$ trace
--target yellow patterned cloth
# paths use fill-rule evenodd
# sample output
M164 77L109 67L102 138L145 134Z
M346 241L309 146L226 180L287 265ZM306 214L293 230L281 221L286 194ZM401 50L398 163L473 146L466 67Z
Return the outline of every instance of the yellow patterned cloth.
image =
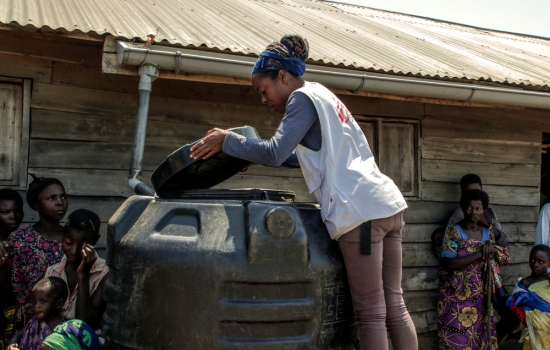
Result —
M550 313L542 311L539 309L534 309L531 311L525 311L527 327L523 331L520 341L524 344L523 350L546 350L550 349ZM544 300L550 303L550 285L548 281L545 280L540 282L534 283L529 286L529 291L535 293Z
M10 343L11 338L13 335L14 323L16 307L14 302L12 305L3 306L5 307L0 306L0 313L3 313L0 316L2 319L2 329L0 332L0 349L5 350Z

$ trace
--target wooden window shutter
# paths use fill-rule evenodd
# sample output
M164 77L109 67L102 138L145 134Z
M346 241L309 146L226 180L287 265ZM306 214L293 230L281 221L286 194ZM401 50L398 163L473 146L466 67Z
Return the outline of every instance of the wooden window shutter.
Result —
M379 163L380 170L394 181L405 197L415 195L415 175L416 171L415 162L415 125L404 123L383 123L382 128L382 134L380 138Z
M21 158L23 157L21 146L22 142L23 86L18 84L8 84L0 83L0 185L19 185L21 173Z
M375 123L371 122L359 122L358 124L363 132L368 142L370 148L373 155L376 155L376 150L375 129Z

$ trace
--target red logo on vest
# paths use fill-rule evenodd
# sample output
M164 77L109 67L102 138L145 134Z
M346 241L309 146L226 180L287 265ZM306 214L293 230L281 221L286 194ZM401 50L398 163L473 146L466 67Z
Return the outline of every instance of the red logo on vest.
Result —
M346 124L351 120L353 119L352 115L341 101L333 97L333 99L336 103L336 108L338 113L338 117L340 121L342 124Z

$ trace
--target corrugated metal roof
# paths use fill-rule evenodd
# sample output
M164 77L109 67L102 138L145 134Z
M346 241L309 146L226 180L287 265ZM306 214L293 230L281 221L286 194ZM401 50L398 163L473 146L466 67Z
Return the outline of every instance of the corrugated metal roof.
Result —
M550 84L550 39L540 38L488 30L357 6L311 0L2 0L0 7L0 22L6 24L30 25L37 28L48 27L54 30L92 32L100 35L109 34L130 39L139 38L146 40L148 34L159 32L156 40L189 47L201 46L243 54L259 54L267 44L287 33L298 33L307 38L310 44L310 59L321 64L330 64L393 74L405 74L427 77L452 78L498 82L530 88L547 89Z

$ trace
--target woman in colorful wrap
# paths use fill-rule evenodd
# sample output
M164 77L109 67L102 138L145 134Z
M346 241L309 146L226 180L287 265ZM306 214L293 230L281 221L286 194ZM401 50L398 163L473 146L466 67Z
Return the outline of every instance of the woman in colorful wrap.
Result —
M36 223L13 232L3 244L7 247L10 256L5 264L5 270L9 277L11 285L17 304L16 322L15 329L22 330L30 317L30 304L28 299L34 286L43 276L48 266L60 262L63 256L63 252L61 248L62 231L63 227L60 223L68 210L68 201L64 186L58 179L40 177L30 174L34 179L28 187L26 196L27 202L32 209L38 212L40 220Z
M269 166L300 167L308 187L321 206L321 216L332 239L337 240L343 255L354 307L360 327L360 345L362 350L388 350L387 332L389 331L394 350L417 349L417 339L414 326L403 301L401 285L402 269L402 246L403 211L407 206L401 193L393 181L379 171L366 139L359 126L343 103L330 91L320 84L306 81L301 77L305 72L309 49L307 41L299 35L286 35L278 42L272 43L260 55L252 71L252 87L260 94L262 103L284 115L273 137L268 140L251 140L223 129L211 129L204 138L192 147L192 159L207 158L220 151L233 156ZM366 248L361 255L361 236L365 247L370 245L370 255Z
M487 308L485 274L487 270L486 265L491 268L492 280L492 294L496 295L502 292L502 281L500 277L499 264L507 264L509 256L505 248L495 246L494 235L486 228L479 226L478 222L489 202L487 194L479 190L469 190L462 193L460 205L464 213L464 219L457 224L447 227L443 240L443 249L441 255L441 266L447 270L450 283L440 283L437 308L438 312L438 325L439 349L450 350L478 350L488 349L491 343L493 350L498 348L494 319L491 310ZM491 334L489 332L487 318L490 312Z
M547 245L541 244L532 248L529 259L529 264L531 271L531 275L520 280L506 304L514 311L521 321L526 326L519 341L524 343L523 350L545 350L550 349L550 287L547 270L550 266L550 249Z

